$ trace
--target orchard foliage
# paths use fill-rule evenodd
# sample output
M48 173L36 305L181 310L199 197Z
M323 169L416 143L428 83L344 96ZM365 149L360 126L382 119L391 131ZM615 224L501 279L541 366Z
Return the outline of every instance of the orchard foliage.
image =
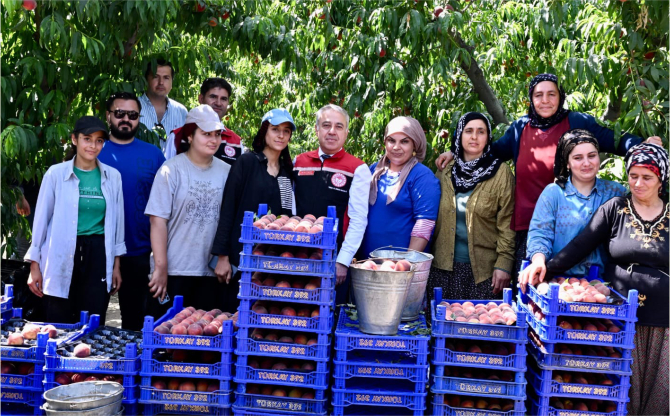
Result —
M2 0L2 89L0 96L2 155L2 235L12 252L13 234L26 223L16 214L17 184L40 179L50 164L61 160L74 120L87 113L104 117L104 99L120 89L140 94L145 90L144 69L158 58L170 59L177 71L170 96L190 107L196 106L200 83L208 76L225 76L234 86L232 105L224 123L250 143L264 112L275 107L288 107L299 127L290 145L293 154L315 147L314 112L325 103L336 103L347 109L351 117L348 150L371 163L381 156L383 128L396 115L410 115L421 121L429 141L427 165L451 143L450 134L463 111L489 112L496 125L495 136L500 136L509 122L526 113L528 79L540 72L556 72L569 94L569 108L593 114L618 132L629 131L641 136L659 135L668 138L668 2L645 0L524 0L356 1L334 0L252 0L62 1ZM144 130L142 139L156 143L156 133Z

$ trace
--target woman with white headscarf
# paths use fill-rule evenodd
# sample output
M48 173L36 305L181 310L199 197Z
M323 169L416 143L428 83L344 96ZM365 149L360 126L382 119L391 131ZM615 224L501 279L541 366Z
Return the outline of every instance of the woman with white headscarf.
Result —
M362 246L363 250L362 255L366 257L375 249L389 245L421 251L425 250L429 243L438 213L440 196L439 182L430 169L422 164L426 151L426 138L420 123L412 117L397 117L390 121L386 128L384 136L385 154L378 163L373 164L370 168L373 175L370 187L368 222Z

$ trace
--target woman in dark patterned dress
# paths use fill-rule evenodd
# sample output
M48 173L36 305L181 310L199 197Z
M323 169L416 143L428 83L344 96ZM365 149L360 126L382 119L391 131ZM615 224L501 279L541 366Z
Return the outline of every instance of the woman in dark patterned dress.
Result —
M659 145L644 143L632 147L628 152L625 160L631 194L626 197L615 197L601 206L585 229L569 244L547 263L546 270L542 270L535 275L521 274L521 282L536 283L543 280L545 272L553 275L561 273L578 263L582 258L604 243L610 259L606 266L604 276L611 281L612 287L626 297L630 289L638 290L638 308L632 368L631 387L629 393L628 413L634 415L655 415L668 414L668 385L669 345L668 341L669 283L669 237L670 205L667 201L668 159L667 151Z

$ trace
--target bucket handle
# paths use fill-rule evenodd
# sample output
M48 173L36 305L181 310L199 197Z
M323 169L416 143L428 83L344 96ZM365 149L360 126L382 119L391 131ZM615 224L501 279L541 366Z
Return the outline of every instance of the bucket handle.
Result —
M373 252L378 250L387 249L387 248L395 251L404 250L407 252L411 252L409 251L415 252L422 253L416 250L402 247L395 247L391 245L389 245L387 246L380 247L374 250L373 251ZM372 253L372 252L368 255L373 258Z

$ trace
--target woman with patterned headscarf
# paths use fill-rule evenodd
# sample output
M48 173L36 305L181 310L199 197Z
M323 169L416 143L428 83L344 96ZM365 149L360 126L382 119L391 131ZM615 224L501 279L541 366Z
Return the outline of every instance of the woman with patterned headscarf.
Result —
M564 109L566 93L559 85L557 76L552 74L540 74L531 81L528 92L529 104L528 114L513 122L502 137L492 144L492 151L495 156L503 161L513 160L515 164L516 189L514 212L512 220L512 229L516 231L516 260L515 273L519 268L522 260L526 258L526 246L528 230L536 202L545 187L554 181L553 168L557 145L560 138L567 131L573 129L581 129L589 131L596 138L601 152L606 152L623 156L630 147L642 142L642 139L630 134L623 134L617 145L613 131L598 124L594 116ZM454 156L448 152L441 155L436 162L439 170ZM647 141L661 145L661 138L654 136Z
M637 322L635 329L631 384L629 395L628 413L634 415L655 415L668 414L668 377L669 355L668 329L669 295L670 205L667 200L668 182L668 153L663 147L648 142L631 147L624 159L631 193L627 197L613 197L599 208L585 229L547 263L546 273L552 275L562 273L581 261L584 256L603 244L609 258L604 275L614 289L626 298L630 289L638 290ZM545 269L527 276L528 284L534 284L544 279Z
M509 167L491 153L491 128L488 120L482 113L470 112L461 117L454 135L452 148L456 157L442 173L438 172L442 193L440 208L435 234L434 257L428 282L428 297L432 300L434 287L442 287L444 299L490 299L502 297L502 289L509 287L514 258L514 233L510 228L514 194L514 178Z
M439 183L430 169L422 164L426 151L426 140L424 132L419 122L412 117L397 117L390 121L386 128L384 136L385 153L381 160L370 167L372 174L369 201L368 222L362 246L362 256L367 257L375 249L389 245L421 251L425 250L431 238L438 212L440 197Z
M590 132L580 129L569 130L562 136L557 147L554 166L555 183L548 185L541 194L535 207L528 234L527 253L532 262L522 273L533 274L536 269L545 267L545 261L561 250L586 226L598 207L611 198L625 195L626 189L618 183L597 178L600 162L598 142ZM602 275L605 258L603 247L599 247L588 255L584 260L565 273L571 276L582 276L588 274L590 266L598 266Z

